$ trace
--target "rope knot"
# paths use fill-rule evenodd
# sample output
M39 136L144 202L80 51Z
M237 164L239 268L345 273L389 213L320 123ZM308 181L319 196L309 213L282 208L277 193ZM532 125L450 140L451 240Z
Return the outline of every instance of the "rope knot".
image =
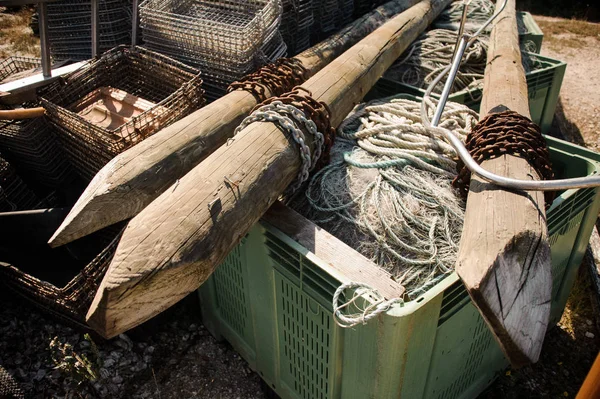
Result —
M376 290L367 284L356 282L351 282L340 285L335 292L333 298L333 308L334 320L340 327L345 328L353 327L359 324L364 324L383 313L387 312L393 306L397 304L402 305L404 302L402 298L395 298L387 300ZM344 297L345 302L340 304L340 298L346 290L354 290L353 295L347 301ZM352 313L344 312L345 309L347 311L352 308L356 309Z

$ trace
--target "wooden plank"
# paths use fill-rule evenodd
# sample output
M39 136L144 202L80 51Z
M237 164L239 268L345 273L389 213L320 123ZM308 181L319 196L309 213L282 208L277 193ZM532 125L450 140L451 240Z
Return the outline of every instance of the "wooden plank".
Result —
M506 355L514 367L519 367L538 360L549 320L552 286L550 248L547 238L547 230L543 193L504 190L477 177L472 175L468 197L464 225L456 267L457 272ZM509 0L505 10L497 19L491 35L484 81L484 91L481 108L481 117L508 109L530 118L525 75L521 62L515 11L515 0ZM525 159L506 155L495 159L484 161L482 167L496 174L521 179L532 179L539 180L539 176Z
M87 321L96 331L107 337L112 337L145 321L169 307L200 286L248 231L261 217L296 177L301 166L298 146L273 123L258 122L249 125L188 173L131 220L122 237L112 262L88 312ZM332 126L337 126L370 89L386 70L450 2L450 0L424 0L383 25L332 62L303 85L318 100L330 106Z
M42 73L8 82L0 85L0 92L11 93L5 96L0 97L0 102L11 105L18 104L25 98L31 95L35 98L35 90L38 88L51 83L62 76L70 73L86 66L88 60L79 62L57 68L52 70L52 77L44 77Z
M246 91L234 91L164 129L116 157L101 170L88 186L66 219L49 242L51 246L59 246L110 225L135 216L153 200L230 138L234 130L257 104L256 98ZM388 3L350 24L337 34L296 56L311 76L316 73L351 46L385 22L388 18L418 2L418 0L396 0Z
M280 202L275 202L263 216L262 219L294 240L326 263L324 270L343 283L352 282L360 282L365 283L374 288L387 299L404 297L405 288L393 280L391 275L352 248L285 205Z

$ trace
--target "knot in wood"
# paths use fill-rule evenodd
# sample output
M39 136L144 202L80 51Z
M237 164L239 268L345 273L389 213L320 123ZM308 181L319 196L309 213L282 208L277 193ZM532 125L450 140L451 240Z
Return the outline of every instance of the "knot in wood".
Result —
M324 135L324 142L320 157L315 167L314 171L318 171L324 166L328 164L330 159L330 151L335 138L335 130L331 125L330 119L331 113L328 106L323 102L317 101L308 90L297 85L289 92L277 97L271 97L255 107L253 111L258 109L262 106L270 104L276 101L286 104L292 105L304 113L306 117L314 122L318 131Z
M238 81L231 83L227 90L228 93L237 90L244 90L249 92L256 98L259 103L265 101L271 96L279 96L291 90L308 79L308 71L297 58L280 58L276 62L265 65L253 73L248 74Z
M511 155L525 159L535 170L541 179L553 179L553 173L546 141L542 135L539 127L529 119L513 111L506 111L491 114L479 122L467 136L466 147L475 161L479 164L486 160L497 158L504 155ZM457 162L457 176L452 183L464 197L468 195L471 172L459 158Z

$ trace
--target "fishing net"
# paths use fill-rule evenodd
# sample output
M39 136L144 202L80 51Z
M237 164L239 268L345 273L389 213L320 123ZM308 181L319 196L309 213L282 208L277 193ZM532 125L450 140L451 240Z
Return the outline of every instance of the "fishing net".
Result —
M464 217L464 203L450 183L456 174L455 151L442 137L438 129L425 127L421 121L420 102L396 97L372 102L358 106L338 128L338 139L331 152L331 162L312 177L303 196L292 200L293 207L389 272L395 280L406 287L412 298L427 289L453 270ZM448 102L439 126L449 130L462 139L477 122L477 114L463 105ZM433 114L433 104L429 102L428 113Z

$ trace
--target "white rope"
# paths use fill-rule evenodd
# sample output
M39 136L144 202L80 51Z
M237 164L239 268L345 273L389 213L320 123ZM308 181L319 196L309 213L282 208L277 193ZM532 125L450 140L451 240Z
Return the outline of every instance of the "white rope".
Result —
M458 32L444 29L435 29L424 33L417 39L405 53L406 55L398 59L385 74L386 78L412 86L424 89L451 63ZM487 55L487 37L478 37L463 56L460 67L453 86L453 92L482 87ZM438 84L432 91L437 94L441 94L443 84Z
M401 305L405 302L400 298L395 298L387 301L379 292L367 284L355 282L341 284L335 292L333 298L333 308L334 320L340 327L349 328L361 324L365 324L370 320L387 311L397 304ZM340 304L340 297L346 290L354 290L350 299ZM359 300L361 298L365 299Z
M410 298L423 293L445 275L453 271L464 218L464 203L450 185L455 174L455 151L443 138L440 129L447 129L463 140L477 121L477 114L462 104L448 103L438 128L425 127L421 122L420 103L402 98L390 98L359 105L340 125L336 142L331 151L332 161L310 179L303 199L290 204L296 209L389 272L394 280L406 287ZM345 285L340 288L333 305L336 310L336 322L345 327L365 322L390 308L397 300L390 302L373 293L375 300L359 309L355 306L360 296L366 293L365 287L343 304L338 303L339 294L352 286ZM426 109L432 114L435 107Z
M294 191L309 178L309 174L314 168L322 153L324 142L324 133L318 132L316 124L310 119L306 117L303 111L290 104L284 104L280 101L274 101L271 103L260 107L242 121L235 131L234 136L253 122L270 122L274 123L282 130L290 134L299 147L302 164L301 169L297 178L290 188ZM312 157L310 149L306 142L305 131L314 136L313 146L314 150Z

